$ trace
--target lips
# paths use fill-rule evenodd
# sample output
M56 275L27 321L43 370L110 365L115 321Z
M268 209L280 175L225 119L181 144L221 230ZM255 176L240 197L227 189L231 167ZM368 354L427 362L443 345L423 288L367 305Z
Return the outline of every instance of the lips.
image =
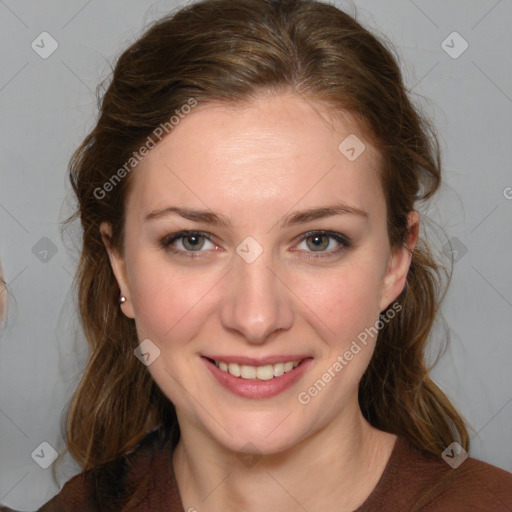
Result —
M301 378L304 373L313 361L310 356L298 355L281 356L258 359L232 356L201 356L208 369L222 386L237 395L247 398L270 398L286 390Z
M202 357L215 361L222 361L228 363L237 363L242 365L255 366L255 367L264 365L300 361L312 357L308 354L295 354L267 356L258 358L235 355L224 355L210 354L202 354Z

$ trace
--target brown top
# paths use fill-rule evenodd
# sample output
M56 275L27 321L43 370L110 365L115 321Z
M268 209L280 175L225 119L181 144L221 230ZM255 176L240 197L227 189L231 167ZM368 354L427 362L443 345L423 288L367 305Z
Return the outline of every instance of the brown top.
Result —
M427 458L411 447L405 439L398 437L389 460L377 485L368 498L355 512L461 512L470 511L493 512L512 512L512 474L483 462L470 458L466 459L458 468L454 469L442 459ZM122 465L123 474L119 475L119 463L115 471L107 468L94 476L89 472L79 474L70 479L58 494L36 512L98 512L102 510L133 510L139 512L184 512L171 462L170 451L158 442L160 430L155 430L147 435L133 452L127 456ZM134 489L133 485L140 482L148 476L148 483L132 507L125 508L118 503L112 508L102 508L97 500L97 495L121 496L120 488ZM0 512L6 512L12 510L0 506Z

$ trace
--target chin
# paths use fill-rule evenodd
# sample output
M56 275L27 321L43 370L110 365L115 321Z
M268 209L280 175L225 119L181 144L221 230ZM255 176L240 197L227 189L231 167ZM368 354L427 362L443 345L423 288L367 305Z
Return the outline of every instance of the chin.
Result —
M209 430L209 434L215 441L226 449L236 453L249 453L263 455L268 455L282 453L294 447L304 439L307 435L303 428L298 429L295 421L292 420L293 413L287 418L282 409L277 413L273 414L265 413L264 418L253 412L244 419L237 415L232 418L223 415L224 422L222 426L210 424L203 426Z

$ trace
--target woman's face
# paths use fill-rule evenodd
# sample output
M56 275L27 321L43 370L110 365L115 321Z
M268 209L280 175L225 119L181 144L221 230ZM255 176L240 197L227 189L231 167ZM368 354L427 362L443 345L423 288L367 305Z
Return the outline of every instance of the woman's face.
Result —
M181 428L205 434L230 450L238 451L251 442L262 453L278 453L323 430L340 424L357 411L357 387L373 352L375 340L366 330L374 326L380 313L401 293L410 259L408 250L391 251L386 229L386 205L379 178L379 154L353 127L341 119L331 123L320 105L291 94L259 99L246 108L236 110L224 105L205 105L191 110L133 172L131 187L126 203L126 224L123 256L108 249L121 292L128 299L121 308L127 316L135 318L139 340L149 353L148 370L167 397L175 404ZM102 233L109 233L109 225L102 224ZM179 238L176 234L183 231L193 232Z

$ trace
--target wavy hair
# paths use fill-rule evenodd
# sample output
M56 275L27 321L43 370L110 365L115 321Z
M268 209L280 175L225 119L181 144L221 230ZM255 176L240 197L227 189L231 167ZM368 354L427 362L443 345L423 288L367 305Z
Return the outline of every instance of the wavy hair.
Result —
M150 25L139 39L120 55L107 88L100 94L98 122L72 156L69 167L70 179L78 204L73 218L80 218L84 239L76 279L81 322L91 350L87 367L67 410L65 439L70 452L84 470L96 468L131 451L151 429L164 425L174 447L180 435L174 408L133 353L138 343L134 320L124 316L118 305L119 291L98 226L103 220L112 224L114 249L123 252L124 201L133 175L128 172L106 192L105 184L138 150L155 130L193 97L199 104L213 102L244 106L262 93L278 94L290 91L310 100L325 102L333 115L350 112L364 135L382 154L381 180L387 207L387 228L392 248L403 246L407 235L407 215L420 202L429 199L441 185L440 145L429 121L412 104L391 45L381 41L350 16L334 6L313 0L202 0L180 9ZM446 289L444 268L437 262L424 239L414 249L405 289L397 299L403 311L380 330L374 355L359 385L359 403L364 416L374 427L402 436L423 453L437 456L455 439L467 450L470 440L463 420L442 390L430 379L424 351Z

